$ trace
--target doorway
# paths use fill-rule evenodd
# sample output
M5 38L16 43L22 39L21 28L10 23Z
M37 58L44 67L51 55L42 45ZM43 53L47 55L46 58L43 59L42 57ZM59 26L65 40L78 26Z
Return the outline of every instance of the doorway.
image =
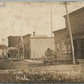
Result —
M84 59L84 38L80 38L78 39L74 39L74 46L75 58L78 59Z

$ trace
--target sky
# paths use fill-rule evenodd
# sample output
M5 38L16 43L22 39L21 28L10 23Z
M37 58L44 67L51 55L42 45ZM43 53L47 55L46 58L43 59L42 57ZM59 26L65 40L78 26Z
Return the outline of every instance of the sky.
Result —
M52 30L54 31L65 28L65 20L63 16L66 14L65 9L64 2L19 2L21 1L17 2L13 2L13 1L11 2L6 2L5 1L6 7L0 7L0 44L2 44L2 39L5 39L4 44L8 45L8 36L16 36L21 35L32 34L34 30L35 31L37 35L44 35L51 36L51 7L52 9ZM78 9L82 7L84 7L84 2L70 2L68 6L68 9L69 13ZM0 5L4 3L4 2L0 2Z

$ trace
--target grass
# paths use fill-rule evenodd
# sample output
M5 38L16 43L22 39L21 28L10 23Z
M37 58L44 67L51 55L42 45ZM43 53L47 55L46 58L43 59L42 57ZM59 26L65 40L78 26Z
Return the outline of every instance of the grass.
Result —
M50 82L48 83L55 82L84 82L83 79L84 81L84 77L82 77L83 72L84 68L84 67L82 67L79 65L54 65L42 66L44 65L40 66L36 66L34 62L34 65L33 63L29 63L24 61L16 61L10 60L12 61L5 60L1 60L0 63L0 70L1 68L0 73L0 82L7 82L5 83L10 82Z

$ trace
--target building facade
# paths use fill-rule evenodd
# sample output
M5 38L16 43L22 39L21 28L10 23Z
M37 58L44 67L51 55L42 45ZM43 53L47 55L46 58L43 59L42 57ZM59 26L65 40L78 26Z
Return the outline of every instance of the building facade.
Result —
M34 36L36 37L31 37L31 42L30 40L31 44L30 42L31 49L30 47L31 51L31 59L42 59L44 56L45 51L49 48L52 50L55 50L54 43L54 38L52 37L42 37L40 36L38 37Z
M54 40L55 44L55 48L57 55L57 60L71 60L72 59L71 54L71 47L70 40L69 38L68 40L69 36L67 32L67 29L65 28L57 31L52 32L54 33L54 37L55 41Z
M73 37L74 44L75 54L75 58L78 59L84 59L84 7L82 8L81 8L69 14L71 26ZM67 21L66 16L64 16L65 17L66 29L67 27Z
M74 11L71 13L69 15L71 26L72 33L74 46L75 58L76 59L84 59L84 16L83 18L84 14L84 7L79 9L75 11ZM58 60L61 59L71 60L72 58L71 48L71 44L70 40L68 27L67 23L67 19L66 15L64 16L65 20L66 28L58 31L54 31L55 46L55 50L57 51L58 59ZM65 56L63 52L65 52L66 55ZM60 49L58 49L59 46ZM64 49L66 50L63 50Z

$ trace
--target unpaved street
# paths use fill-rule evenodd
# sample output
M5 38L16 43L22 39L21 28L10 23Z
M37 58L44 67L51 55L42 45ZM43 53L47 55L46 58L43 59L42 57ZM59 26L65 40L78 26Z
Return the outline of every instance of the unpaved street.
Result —
M6 60L1 60L0 63L1 66L0 67L1 71L0 69L0 82L83 82L82 80L83 78L81 74L83 73L83 67L82 67L79 65L50 65L44 66L42 62L41 61L37 61L19 60L20 61L14 60L8 60L4 59Z

